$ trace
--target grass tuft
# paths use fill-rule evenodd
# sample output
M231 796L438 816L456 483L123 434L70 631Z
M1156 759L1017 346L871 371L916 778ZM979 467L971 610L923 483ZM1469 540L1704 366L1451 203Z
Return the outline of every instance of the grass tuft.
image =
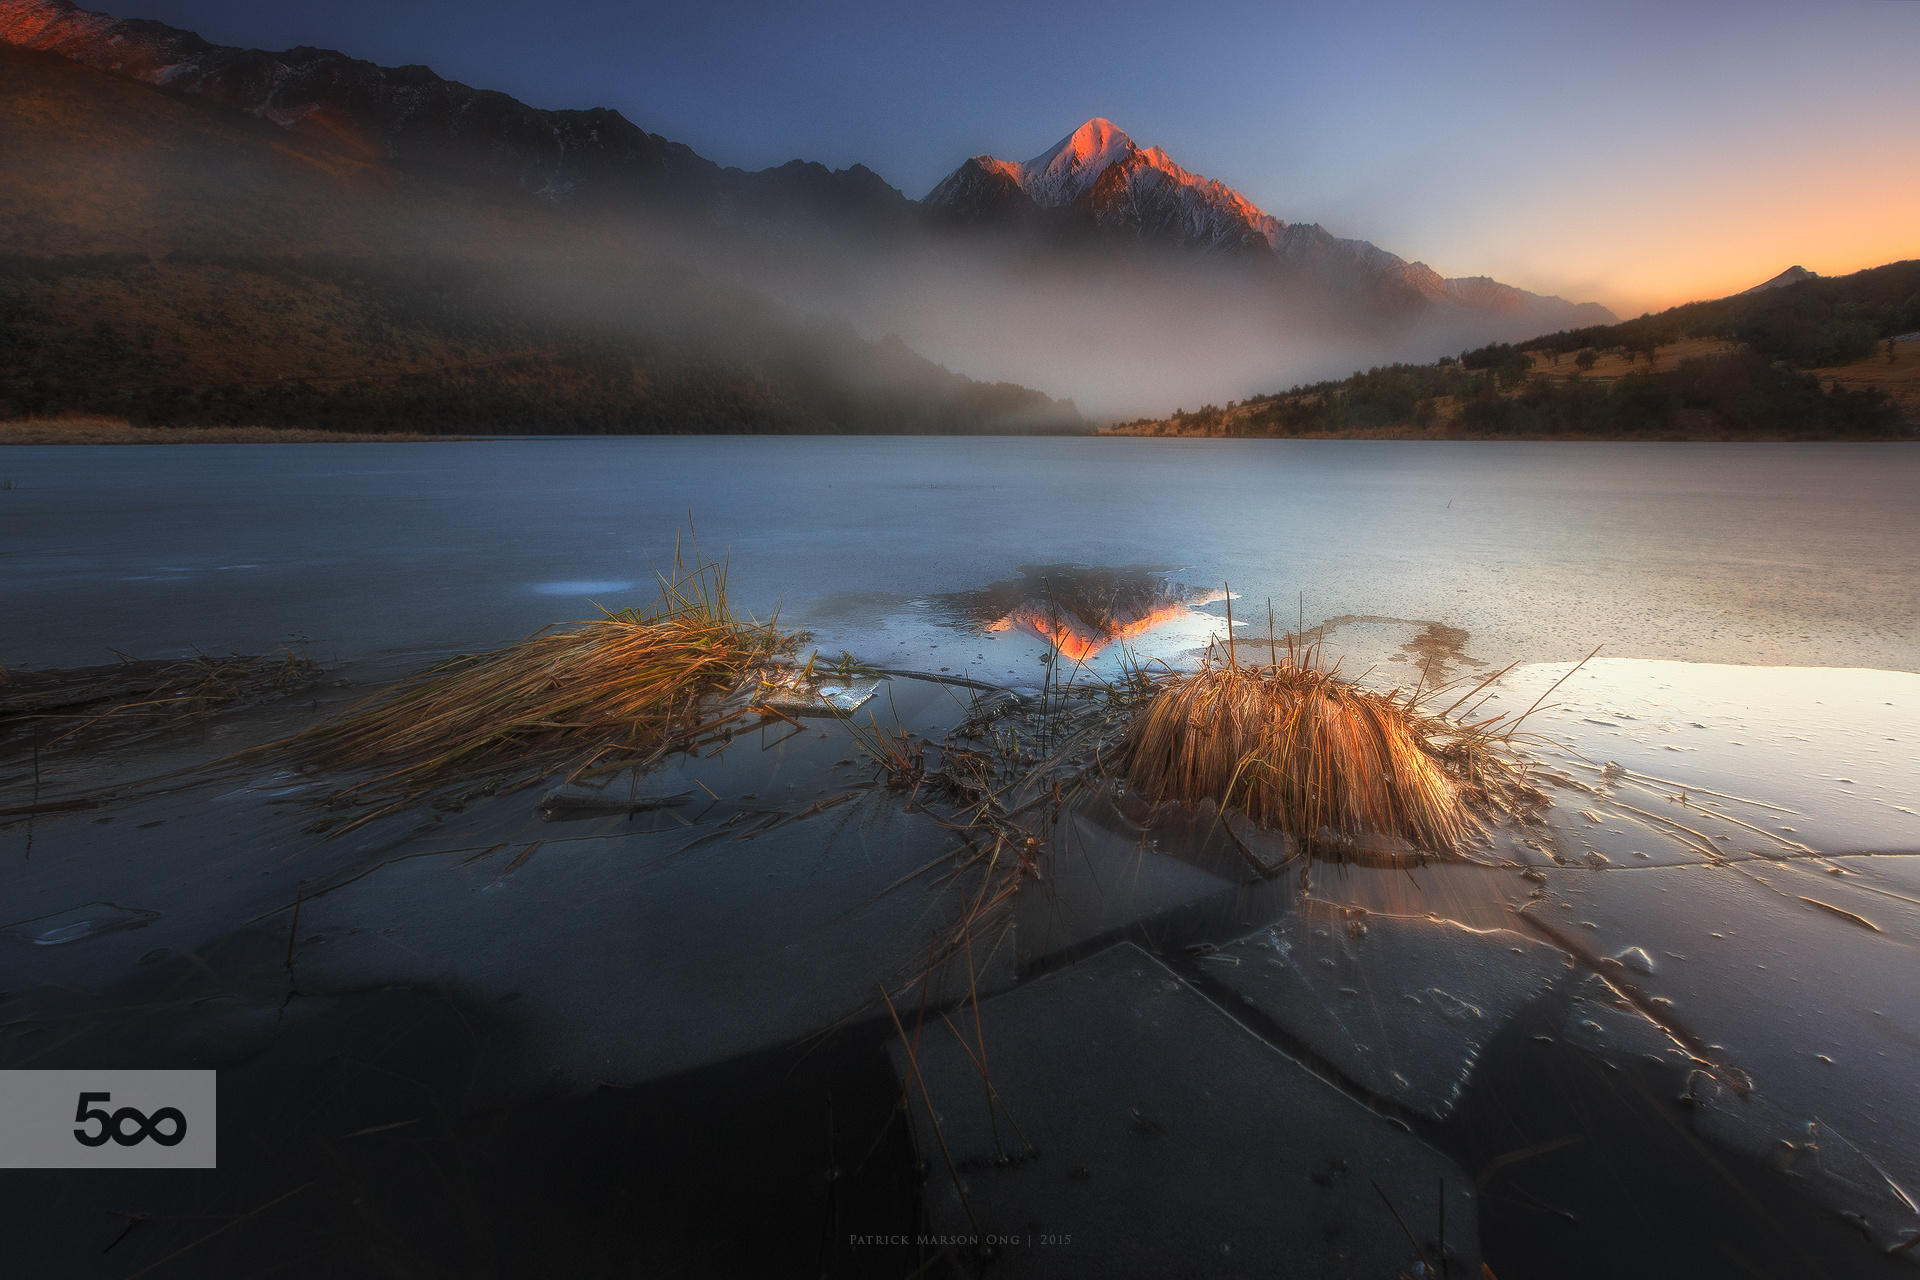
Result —
M776 659L791 651L799 636L736 616L726 599L726 564L702 560L695 545L690 568L677 543L672 571L660 574L660 595L653 604L541 633L510 647L445 663L276 746L310 769L368 771L372 775L335 793L336 801L369 801L378 807L361 822L461 786L469 793L519 789L566 768L569 781L653 763L673 751L724 735L743 718L759 719L754 706Z
M1533 794L1506 749L1513 729L1500 717L1468 725L1422 709L1420 693L1372 692L1319 666L1314 648L1302 652L1291 644L1265 665L1247 665L1229 646L1223 659L1211 650L1197 672L1169 677L1128 727L1119 754L1129 784L1151 802L1212 800L1313 848L1369 835L1395 836L1431 853L1454 854L1483 828L1482 817L1522 809Z

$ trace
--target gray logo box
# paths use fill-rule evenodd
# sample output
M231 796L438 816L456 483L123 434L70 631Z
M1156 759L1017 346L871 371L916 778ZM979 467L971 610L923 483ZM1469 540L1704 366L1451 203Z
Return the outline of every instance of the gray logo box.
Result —
M0 1169L176 1169L216 1167L216 1072L207 1070L0 1070Z

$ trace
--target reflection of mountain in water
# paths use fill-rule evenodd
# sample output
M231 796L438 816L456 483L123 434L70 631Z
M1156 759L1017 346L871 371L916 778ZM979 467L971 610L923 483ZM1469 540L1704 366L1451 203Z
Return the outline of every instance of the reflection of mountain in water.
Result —
M943 597L944 605L990 633L1022 629L1047 640L1066 657L1075 661L1086 660L1113 644L1188 615L1197 606L1223 599L1224 589L1194 589L1167 581L1163 571L1144 566L1098 567L1075 565L1022 566L1021 577L992 584L982 590Z

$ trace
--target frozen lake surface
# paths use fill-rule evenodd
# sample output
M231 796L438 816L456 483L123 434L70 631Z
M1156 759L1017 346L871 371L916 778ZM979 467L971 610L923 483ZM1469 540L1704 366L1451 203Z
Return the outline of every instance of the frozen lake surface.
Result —
M1060 440L623 438L449 444L12 449L0 461L0 665L24 669L298 646L344 680L131 747L44 756L0 741L0 805L192 764L299 728L383 679L609 608L645 604L690 515L709 555L730 554L733 604L810 630L821 653L1029 691L1049 682L1045 591L1127 599L1134 656L1183 666L1228 625L1258 659L1273 615L1378 688L1492 677L1483 713L1537 711L1526 749L1552 802L1540 827L1501 833L1468 862L1405 868L1312 862L1263 878L1204 828L1089 804L1056 816L1042 866L949 997L977 992L906 1052L875 992L911 973L980 885L929 873L958 837L885 788L832 719L664 764L630 786L667 802L632 813L543 813L531 791L381 821L336 841L309 830L325 784L266 764L0 830L0 1066L211 1065L221 1069L223 1170L164 1183L35 1177L0 1215L35 1274L244 1273L296 1255L287 1275L427 1265L429 1273L617 1270L639 1236L665 1269L899 1275L920 1264L914 1249L847 1242L919 1229L1078 1238L1003 1251L1001 1275L1280 1269L1307 1257L1321 1274L1420 1274L1417 1253L1445 1248L1452 1274L1903 1275L1919 1260L1920 1104L1911 1067L1920 1011L1920 451L1894 446ZM863 709L940 740L969 710L949 688L896 677ZM1120 659L1080 630L1053 639L1098 675ZM110 1252L131 1205L150 1217ZM772 1234L738 1230L747 1203Z
M732 553L735 602L815 628L822 649L937 648L951 665L979 662L980 645L913 624L909 604L1015 577L1025 564L1153 565L1196 587L1230 586L1249 606L1311 621L1347 616L1439 620L1468 632L1485 660L1570 661L1600 643L1607 657L1920 670L1920 452L1900 446L1192 441L1051 439L629 437L446 444L14 448L0 462L15 488L0 495L0 662L71 667L110 659L109 649L156 658L194 650L261 652L303 635L317 658L496 646L593 608L643 602L690 514L707 549Z

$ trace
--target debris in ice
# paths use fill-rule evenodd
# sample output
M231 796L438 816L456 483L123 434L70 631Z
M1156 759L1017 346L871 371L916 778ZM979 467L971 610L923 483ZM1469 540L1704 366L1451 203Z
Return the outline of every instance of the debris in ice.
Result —
M876 695L881 681L877 677L847 680L818 679L810 683L795 673L779 683L770 684L760 698L760 704L789 715L810 716L835 716L857 710Z
M1643 947L1631 946L1610 957L1613 962L1644 975L1650 975L1655 972L1655 965L1649 953Z
M685 791L668 795L641 795L618 788L594 788L568 784L548 792L541 797L538 808L543 819L552 822L614 816L620 817L676 806L684 803L693 793Z
M1680 1068L1699 1061L1667 1030L1636 1008L1621 992L1600 976L1592 973L1573 988L1574 999L1570 1003L1559 1033L1564 1041L1602 1060L1616 1064L1635 1057Z
M1800 901L1821 909L1849 922L1876 933L1882 932L1881 928L1871 921L1850 911L1820 900L1801 895Z

